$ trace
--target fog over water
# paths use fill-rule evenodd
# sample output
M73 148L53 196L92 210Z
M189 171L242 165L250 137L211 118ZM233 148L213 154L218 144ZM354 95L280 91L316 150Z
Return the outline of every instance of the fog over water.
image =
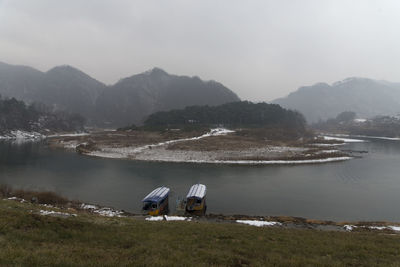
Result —
M67 64L77 67L97 79L110 84L124 77L158 66L171 73L182 74L220 81L234 91L243 99L266 101L286 95L300 86L321 82L332 82L352 76L359 76L397 81L400 61L400 15L400 2L395 0L377 1L360 0L348 1L343 0L327 1L310 0L300 1L250 1L228 0L214 1L210 0L196 1L179 0L161 1L106 1L98 0L86 1L18 0L14 1L0 0L0 60L7 63L28 65L45 71L56 65Z

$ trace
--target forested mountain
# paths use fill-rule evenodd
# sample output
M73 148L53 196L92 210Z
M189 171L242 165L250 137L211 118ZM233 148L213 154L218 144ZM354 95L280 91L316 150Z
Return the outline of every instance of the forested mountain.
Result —
M192 77L171 75L158 68L155 68L149 71L123 79L107 90L99 97L97 104L97 112L104 121L119 126L123 126L132 123L141 123L146 116L157 111L162 111L182 108L193 105L217 105L240 100L236 94L221 84L213 81L206 82L196 77Z
M312 86L301 87L296 91L283 98L278 99L272 102L278 104L286 108L294 109L300 111L306 118L309 123L311 123L332 118L344 111L350 110L356 112L359 117L364 118L368 118L380 115L395 115L400 113L400 84L363 78L349 78L342 81L334 83L331 85L324 83L319 83Z
M87 118L88 124L113 127L135 123L139 124L150 114L157 111L181 108L192 105L216 105L239 100L236 94L221 84L213 81L203 81L196 77L191 77L171 75L158 68L123 79L114 85L108 86L92 78L81 71L70 66L62 66L56 67L46 72L42 72L26 66L18 66L0 63L0 94L6 97L14 97L28 103L41 102L57 111L64 111L80 114Z
M0 94L6 97L14 97L17 99L22 100L28 103L41 102L57 111L64 111L81 114L92 121L97 97L102 93L106 86L80 71L70 66L62 66L56 67L44 73L29 67L9 65L4 63L0 63Z
M321 121L310 126L319 131L323 131L333 133L343 133L353 135L361 135L368 136L379 137L400 138L400 116L377 116L372 118L366 119L356 119L357 115L355 112L347 111L339 114L334 118L329 119L326 121Z
M42 102L46 104L51 105L57 110L65 110L69 112L79 113L93 122L95 115L93 112L95 108L97 99L99 96L106 88L104 84L92 78L81 71L70 66L59 66L52 69L45 73L44 86L40 92L40 96L37 97L36 101Z
M190 125L211 126L215 126L222 125L226 127L255 127L259 128L264 127L271 127L291 129L298 131L305 131L305 119L301 114L295 111L285 109L276 104L258 103L252 103L247 101L237 102L229 103L217 106L193 106L178 110L173 110L165 112L158 112L151 115L145 122L145 127L155 127L159 126L178 127Z
M35 98L44 84L44 73L30 67L24 66L19 66L11 65L4 63L0 62L0 94L4 96L10 97L14 97L18 99L30 102L34 101Z
M0 95L0 134L3 134L13 130L33 131L43 133L65 131L79 131L83 130L84 123L84 119L82 116L75 114L71 114L64 112L53 112L47 107L41 104L26 105L23 101L19 101L14 98L8 99L3 99Z

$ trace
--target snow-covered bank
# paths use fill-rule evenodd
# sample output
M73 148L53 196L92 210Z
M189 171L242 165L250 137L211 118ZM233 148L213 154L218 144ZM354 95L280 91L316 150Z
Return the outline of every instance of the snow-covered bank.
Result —
M356 139L346 138L335 137L327 136L323 136L324 140L331 140L342 141L346 143L361 142L365 142L365 140Z
M372 136L368 136L358 135L354 137L364 138L379 139L383 140L396 141L400 141L400 138L396 137L386 137Z
M77 216L77 214L71 213L60 212L48 210L40 210L39 213L40 215L44 215L46 216L48 215L53 216L57 216L57 217L59 216L64 217Z
M245 224L258 227L267 226L277 226L282 225L282 223L273 221L269 221L251 220L236 220L237 223Z
M343 228L347 231L352 231L356 229L357 228L361 228L373 230L389 230L396 231L396 232L400 231L400 226L364 226L348 225L344 225Z
M208 137L212 136L216 136L225 135L229 133L233 133L234 131L222 128L217 128L215 129L211 129L211 131L207 133L197 137L179 139L162 142L155 144L138 147L134 148L128 148L128 150L130 149L130 153L139 153L145 150L150 149L156 148L162 146L164 146L180 142L190 141L197 140ZM127 150L124 148L118 148L113 150L117 153L121 151L123 155Z
M30 132L18 130L13 130L8 132L1 135L0 136L0 140L4 140L16 142L38 141L46 138L59 137L72 137L85 136L90 134L88 133L68 133L62 134L44 135L40 133L36 132Z
M92 151L86 155L107 158L117 158L121 159L126 158L130 158L134 156L147 150L150 150L176 143L181 142L197 140L208 137L212 136L216 136L225 135L229 133L233 133L234 131L222 128L218 128L214 129L211 129L211 131L207 133L197 137L177 139L148 145L137 147L108 148L110 147L103 148L99 151Z
M348 156L338 157L332 157L317 159L287 160L245 160L241 159L235 160L225 160L220 158L229 155L233 155L238 157L241 152L244 155L254 153L255 155L259 155L268 153L268 148L262 148L245 151L216 151L218 152L210 151L175 151L167 150L163 147L158 149L153 149L146 152L135 154L137 155L132 154L128 151L125 153L119 153L103 151L93 151L87 155L105 158L122 159L130 159L144 161L164 162L183 163L214 164L253 165L273 165L296 164L311 164L332 162L349 160L353 158ZM330 150L327 154L331 153L335 150Z
M173 216L163 215L165 216L153 216L145 218L146 221L180 221L191 221L192 219L191 217Z
M45 136L37 132L29 132L17 130L13 130L2 135L0 135L0 140L4 140L11 141L19 143L30 141L37 141L42 139L46 137Z
M333 157L331 158L318 159L300 160L258 160L260 161L254 160L227 160L205 161L188 161L186 162L197 163L222 164L228 164L249 165L271 165L278 164L276 165L293 164L304 164L323 163L339 161L343 161L352 159L352 157Z
M377 136L361 135L357 135L339 134L332 134L332 136L336 136L351 137L363 138L376 139L386 140L393 141L400 141L400 137L391 137Z
M111 217L126 217L122 215L125 213L124 212L107 207L103 207L101 208L95 205L82 203L80 206L81 209L91 211L89 212L95 213L102 216Z
M71 133L59 134L47 135L46 137L50 138L55 137L72 137L85 136L89 135L89 133L83 132L79 132L75 133Z

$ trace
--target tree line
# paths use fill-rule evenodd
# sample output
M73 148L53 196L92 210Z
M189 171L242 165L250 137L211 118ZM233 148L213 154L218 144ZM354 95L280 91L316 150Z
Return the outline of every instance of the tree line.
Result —
M85 122L85 120L80 114L72 114L61 111L54 111L49 107L40 103L35 103L27 105L25 102L17 100L14 98L3 98L0 94L0 133L13 130L36 131L41 132L46 129L53 131L71 131L82 130Z
M154 113L150 115L144 123L144 127L155 127L159 126L168 127L178 127L191 125L208 126L222 126L235 128L242 127L254 128L265 127L279 127L283 128L304 130L306 125L303 115L296 111L285 109L276 104L258 103L254 103L247 101L239 101L216 106L192 106L179 110L174 110Z

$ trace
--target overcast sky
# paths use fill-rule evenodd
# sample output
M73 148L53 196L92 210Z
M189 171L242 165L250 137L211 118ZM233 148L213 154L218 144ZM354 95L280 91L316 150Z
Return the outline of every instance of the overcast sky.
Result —
M53 66L67 64L78 68L95 78L108 84L114 83L121 78L142 72L155 66L161 67L169 73L192 76L196 75L203 79L219 81L234 91L243 99L258 101L267 101L286 95L301 86L322 82L330 83L347 77L358 76L400 82L400 1L336 0L277 0L273 1L261 0L144 0L140 1L96 0L0 0L0 60L7 63L29 65L45 72Z

